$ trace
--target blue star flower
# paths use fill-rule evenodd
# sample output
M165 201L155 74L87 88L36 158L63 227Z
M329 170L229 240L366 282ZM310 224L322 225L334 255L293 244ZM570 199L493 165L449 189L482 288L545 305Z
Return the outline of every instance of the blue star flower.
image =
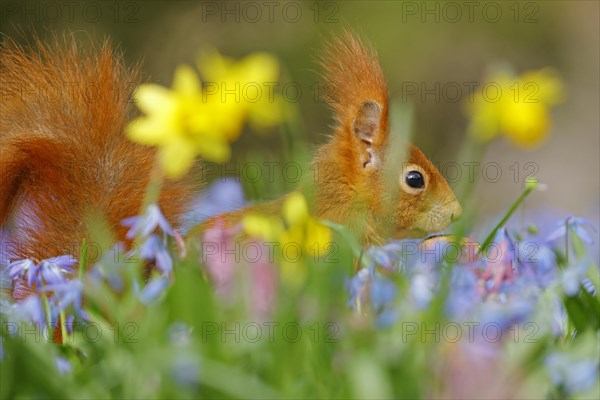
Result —
M157 235L153 234L147 238L141 246L140 253L140 257L145 260L152 261L156 263L157 268L163 272L163 274L169 274L172 270L173 262L169 253L163 241Z
M368 286L371 281L371 271L367 268L362 268L351 278L346 282L346 287L349 293L349 297L348 302L349 306L360 312L360 308L364 303L368 290Z
M565 269L561 271L559 279L565 293L569 296L575 296L579 292L580 286L584 283L586 279L587 263L585 260L580 260L579 262L573 263L568 265Z
M56 366L58 371L61 375L63 375L71 373L72 369L72 367L70 363L66 358L59 356L58 355L55 359Z
M21 260L10 263L8 267L8 274L13 279L26 279L29 286L37 285L39 287L44 285L64 282L68 280L68 275L73 273L72 265L77 262L71 255L62 255L64 256L55 257L43 260L36 265L32 260L28 259Z
M41 290L48 292L54 292L50 300L54 306L52 312L56 315L71 305L73 306L77 314L80 315L82 311L81 309L83 293L83 285L79 278L46 286Z
M200 369L200 365L197 359L192 357L188 354L181 354L175 358L171 366L171 375L175 382L182 387L195 388L199 383Z
M574 233L585 243L590 244L594 242L589 232L597 232L592 223L583 218L573 217L569 216L563 221L559 221L557 224L557 228L549 234L546 240L550 242L567 235L567 228Z
M126 218L122 222L123 225L130 228L126 235L127 239L133 239L138 235L144 238L148 237L153 232L159 227L164 233L174 237L174 231L156 204L150 204L143 215Z
M598 359L593 357L577 359L573 355L566 353L553 353L546 358L545 363L551 378L554 384L562 388L569 394L584 392L592 387L598 381L599 363Z
M400 264L403 250L406 250L403 242L397 241L393 241L380 246L374 246L368 249L366 259L375 261L374 262L378 265L390 270Z
M69 255L62 255L64 256L55 257L50 259L42 260L39 266L39 272L37 282L38 286L42 286L42 280L38 278L41 277L46 285L62 283L66 282L68 279L67 275L73 273L71 266L76 263L76 259Z
M43 327L46 320L41 299L36 295L32 295L23 300L13 304L8 312L11 317L18 321L31 322Z
M169 280L165 276L161 276L148 282L144 288L140 291L138 295L142 303L147 304L151 303L161 295L169 284Z
M243 188L238 180L231 178L223 178L216 180L194 200L190 209L183 217L183 228L180 233L184 234L190 229L198 225L210 217L223 213L233 211L241 208L246 205Z
M39 267L32 260L28 259L24 259L22 260L14 261L8 265L7 270L9 277L13 280L17 279L26 278L29 286L32 286L35 281L36 283Z

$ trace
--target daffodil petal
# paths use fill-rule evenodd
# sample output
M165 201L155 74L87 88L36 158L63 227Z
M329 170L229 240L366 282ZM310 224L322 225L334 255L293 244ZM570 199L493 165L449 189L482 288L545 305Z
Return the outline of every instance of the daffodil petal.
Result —
M197 74L190 66L186 65L180 65L175 72L173 83L173 88L176 92L181 94L190 96L199 94L201 90L201 84Z
M195 153L191 144L184 140L179 139L171 140L160 149L159 155L162 166L167 175L173 178L177 178L180 177L186 173L194 162Z
M524 91L528 101L541 102L548 105L555 105L564 101L565 93L564 83L553 69L549 68L545 68L535 71L531 71L523 74L520 80Z
M158 145L164 143L168 137L168 133L162 123L151 118L138 118L129 124L126 129L126 134L131 140L144 145Z
M274 82L277 80L279 73L279 64L276 58L269 54L260 52L262 53L255 53L248 56L240 62L238 67L242 76L246 82L255 82L262 86L267 82Z
M259 215L252 214L248 214L243 217L242 222L245 232L250 236L259 238L268 241L277 240L280 234L281 226L275 219Z
M538 145L544 140L548 133L550 120L545 106L541 103L526 103L520 102L518 103L511 102L507 103L505 112L501 121L503 131L511 141L521 147L528 148Z
M203 141L201 136L196 139L200 139L195 142L196 148L199 154L205 159L209 161L218 162L225 162L230 159L231 153L229 143L221 138L217 137L210 138L205 136Z
M283 109L284 105L283 100L279 97L275 97L273 101L270 101L266 96L260 101L249 106L249 121L253 127L260 129L272 127L282 123L284 119L284 111Z
M283 207L283 214L286 221L289 225L301 224L305 222L309 215L306 200L303 195L299 192L293 192L286 198Z
M205 80L220 84L224 77L230 73L231 69L235 62L231 59L223 56L216 50L206 50L199 58L198 56L197 64Z
M306 236L306 244L309 249L315 250L315 244L319 250L318 255L319 257L323 256L330 248L330 244L332 239L331 230L326 226L317 221L312 218L307 221Z
M134 96L137 106L140 110L147 114L161 113L165 114L170 112L175 108L174 99L169 89L163 87L155 84L150 84L146 83L139 86L137 90L135 91Z

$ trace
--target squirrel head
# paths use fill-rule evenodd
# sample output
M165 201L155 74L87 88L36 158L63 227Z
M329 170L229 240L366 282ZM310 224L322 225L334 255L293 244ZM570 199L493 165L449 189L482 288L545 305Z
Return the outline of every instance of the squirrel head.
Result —
M409 145L407 160L398 171L397 177L398 193L394 215L395 237L417 237L444 229L452 222L460 217L462 209L453 192L444 178L436 168L416 146Z
M316 172L315 201L316 214L323 218L346 224L362 234L365 242L379 242L387 237L399 238L418 237L444 229L462 213L461 206L443 176L418 148L402 141L400 132L391 132L388 117L388 99L387 88L376 53L353 34L346 32L329 43L321 62L324 68L328 103L334 111L337 124L329 142L321 147L317 153L313 167Z

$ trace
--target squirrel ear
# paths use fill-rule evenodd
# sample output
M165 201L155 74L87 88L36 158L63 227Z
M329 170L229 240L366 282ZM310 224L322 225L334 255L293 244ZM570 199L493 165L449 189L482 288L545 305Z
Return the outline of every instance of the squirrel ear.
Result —
M373 100L367 100L361 104L360 108L352 124L352 128L353 132L359 140L361 140L370 144L373 142L375 136L379 130L381 123L380 123L382 111L380 104Z
M381 126L382 108L380 104L373 100L368 100L362 103L352 123L352 130L355 136L360 142L360 148L362 149L361 160L363 168L371 167L376 167L378 163L376 152L372 151L374 142L380 142L376 136L380 131Z

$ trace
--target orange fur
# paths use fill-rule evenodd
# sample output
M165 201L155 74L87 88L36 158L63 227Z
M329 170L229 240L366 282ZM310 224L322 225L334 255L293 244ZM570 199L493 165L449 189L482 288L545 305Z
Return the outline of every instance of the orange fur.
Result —
M338 134L341 133L341 140L352 142L353 138L347 136L350 132L350 125L357 115L361 102L368 99L373 99L383 106L381 134L372 145L380 150L385 148L387 142L388 102L388 94L385 79L375 50L367 46L354 34L348 31L335 38L324 47L320 63L324 71L323 76L327 95L326 100L334 112L338 125ZM343 146L349 150L353 147L353 145Z
M155 150L130 141L122 134L132 112L131 93L139 84L138 70L125 68L121 55L114 52L106 41L84 53L72 38L63 38L46 45L39 40L33 47L23 48L8 40L0 50L0 83L2 102L0 113L0 180L2 187L0 194L0 228L11 231L11 252L14 258L32 258L38 260L64 254L79 256L79 246L84 238L91 239L87 224L88 216L101 214L117 233L118 239L123 240L126 230L119 224L123 218L139 214L142 201L152 168ZM184 182L167 182L161 193L159 204L167 219L177 227L178 219L191 195L190 186Z

